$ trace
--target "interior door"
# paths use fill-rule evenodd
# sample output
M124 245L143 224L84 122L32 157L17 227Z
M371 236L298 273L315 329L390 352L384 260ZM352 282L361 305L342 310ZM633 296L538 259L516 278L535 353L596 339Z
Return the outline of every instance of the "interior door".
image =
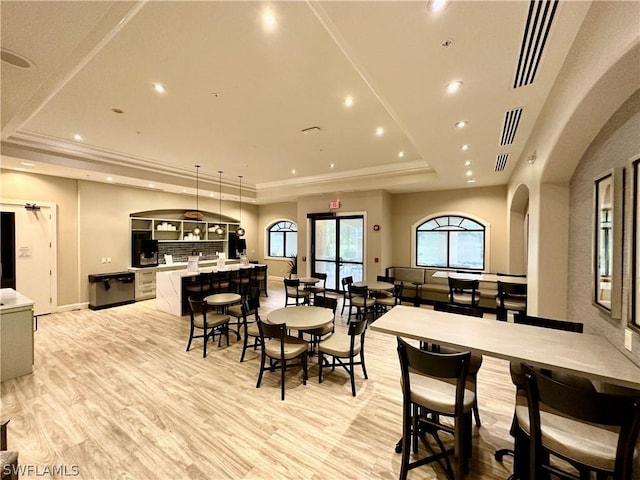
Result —
M311 248L311 259L313 267L313 271L327 273L327 279L326 288L330 290L341 290L341 279L347 276L352 276L355 283L364 279L364 216L343 216L327 218L311 218L312 241Z
M53 277L52 228L52 216L51 207L44 206L33 209L27 209L24 204L18 205L13 205L2 203L2 212L14 212L15 218L15 290L34 301L34 315L51 314L53 297Z

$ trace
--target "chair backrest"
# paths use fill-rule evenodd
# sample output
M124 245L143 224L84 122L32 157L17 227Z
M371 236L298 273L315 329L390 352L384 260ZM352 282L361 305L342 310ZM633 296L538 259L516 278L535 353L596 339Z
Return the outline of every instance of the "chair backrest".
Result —
M497 272L496 275L499 276L506 276L522 278L526 278L527 275L525 274L517 274L509 273Z
M526 301L527 291L527 284L512 283L499 281L497 283L497 289L499 298L503 299L503 300L509 297L520 297Z
M380 282L384 282L394 284L395 282L395 277L388 276L384 276L378 275L377 277L377 281Z
M257 320L258 316L258 310L260 306L259 299L249 297L249 298L241 302L241 308L242 316L246 319L247 316L254 315Z
M456 279L448 276L449 287L450 293L450 302L454 304L454 294L470 294L474 304L477 303L476 298L478 297L477 292L479 285L479 280Z
M353 282L353 278L352 276L348 276L341 279L341 283L343 288L343 291L346 292L348 291L348 286L352 284Z
M437 311L470 316L482 318L484 313L480 307L475 307L463 305L447 303L443 302L434 302L434 310Z
M368 297L368 287L366 286L356 286L350 283L349 288L349 293L351 297L356 296Z
M334 314L336 313L338 300L332 297L327 297L317 296L314 301L314 306L319 307L331 309Z
M195 315L199 315L201 314L206 316L207 305L206 301L203 300L195 296L189 296L188 301L189 311L191 320L194 321Z
M394 285L393 295L398 301L401 299L404 287L404 282L400 281L399 283L395 284Z
M328 276L326 273L316 272L312 272L311 277L316 278L317 278L323 282L323 287L326 286L326 283Z
M347 332L349 336L354 337L360 335L366 330L367 321L363 319L359 320L354 320L348 323L348 330Z
M579 333L583 333L584 325L583 323L560 320L550 319L539 317L529 316L522 312L518 312L514 317L514 323L523 324L540 327L573 332Z
M535 452L540 452L541 444L541 426L540 405L550 407L564 415L580 421L613 427L617 427L619 431L616 453L615 472L614 478L631 478L635 446L640 432L640 392L635 396L617 395L585 390L562 382L534 369L526 367L527 393L528 399L531 437ZM535 478L540 478L537 470ZM542 456L538 453L534 457Z
M230 286L229 285L231 275L231 271L217 271L212 276L212 286L213 290L218 291L226 289Z
M411 387L409 371L439 379L445 381L455 379L456 383L455 406L455 416L462 416L463 410L464 393L471 355L469 351L451 354L441 354L419 349L409 344L401 338L397 336L397 348L400 362L402 379L402 386L405 405L407 405L411 397Z
M287 328L285 323L279 324L275 324L259 321L258 325L261 337L265 339L271 338L283 340L286 336Z

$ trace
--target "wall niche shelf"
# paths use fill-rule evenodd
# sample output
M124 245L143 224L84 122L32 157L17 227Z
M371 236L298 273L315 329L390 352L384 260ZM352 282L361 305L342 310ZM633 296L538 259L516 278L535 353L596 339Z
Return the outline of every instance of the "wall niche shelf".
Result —
M228 242L230 233L235 235L235 231L240 223L235 219L223 216L220 222L219 215L201 211L202 220L197 220L184 218L185 210L158 210L154 211L138 212L130 214L130 226L131 232L151 232L151 238L160 242ZM214 231L218 225L222 225L225 231L221 236ZM200 228L200 234L196 235L193 230Z

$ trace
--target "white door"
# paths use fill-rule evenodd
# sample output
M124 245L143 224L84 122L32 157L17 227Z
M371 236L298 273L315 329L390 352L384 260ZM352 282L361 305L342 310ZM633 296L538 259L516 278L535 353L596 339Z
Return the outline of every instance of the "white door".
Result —
M37 209L26 209L24 203L16 205L2 201L2 212L13 212L15 216L15 249L16 291L34 301L34 314L39 315L51 313L54 294L55 265L54 256L54 215L52 206L41 206Z

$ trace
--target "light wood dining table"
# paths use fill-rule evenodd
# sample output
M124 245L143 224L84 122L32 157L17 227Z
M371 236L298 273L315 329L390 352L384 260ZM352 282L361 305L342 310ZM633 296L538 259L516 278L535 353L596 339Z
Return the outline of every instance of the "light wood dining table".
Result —
M570 373L593 380L640 390L640 368L602 336L561 331L487 319L469 317L426 309L399 305L383 315L372 325L370 329L388 334L451 347L509 360L519 360L533 366Z

